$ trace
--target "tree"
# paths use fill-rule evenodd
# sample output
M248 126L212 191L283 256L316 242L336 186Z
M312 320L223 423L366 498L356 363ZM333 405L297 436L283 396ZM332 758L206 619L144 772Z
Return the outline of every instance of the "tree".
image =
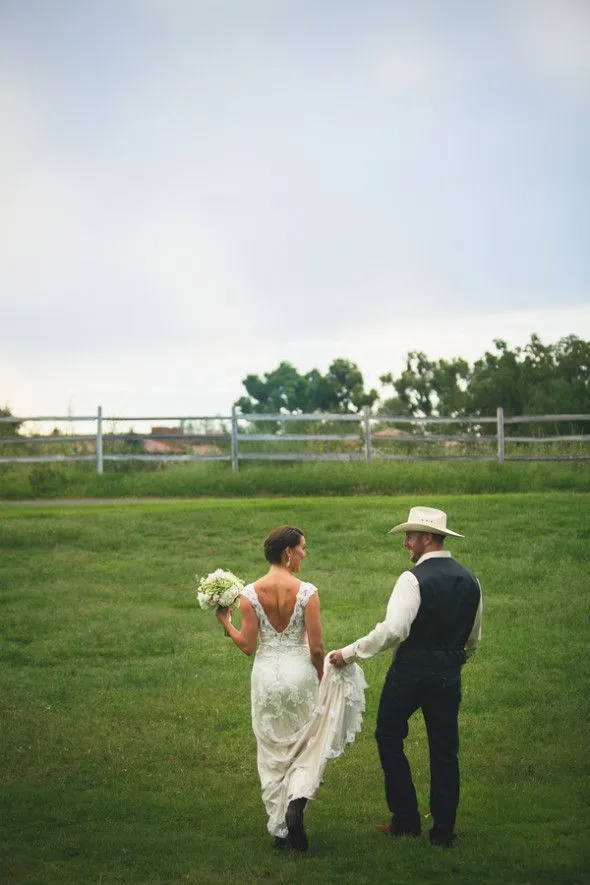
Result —
M19 428L22 422L18 422L2 422L0 425L0 436L9 437L18 435ZM0 408L0 417L12 417L12 411L6 406Z
M364 380L361 372L356 364L341 358L332 362L326 375L324 377L315 369L306 375L309 387L308 411L329 411L343 413L352 413L357 412L366 406L372 407L378 397L377 391L373 389L366 393L364 389Z
M484 356L474 364L467 397L467 408L475 415L492 415L497 407L501 406L507 416L575 413L590 414L590 343L572 335L560 339L556 344L544 345L534 333L527 345L510 350L504 340L494 340L496 353L486 352ZM579 422L580 433L584 425Z
M381 402L380 413L427 419L434 417L492 417L500 405L507 416L575 413L590 414L590 343L571 334L554 344L544 345L534 333L525 346L511 349L503 339L494 339L494 347L471 366L462 358L431 360L421 351L408 353L404 369L398 378L390 372L379 377L382 384L393 388L394 396ZM245 416L254 412L282 414L323 412L356 413L366 406L373 408L379 397L375 390L365 391L362 373L355 363L340 358L333 361L325 375L314 369L303 375L289 362L281 362L278 367L262 376L248 375L243 382L248 395L240 398L236 404ZM546 423L535 426L535 432L549 433L552 429ZM572 432L587 432L587 423L578 422Z
M483 357L476 361L472 370L467 399L468 407L472 415L483 416L492 416L499 406L503 408L506 415L523 414L526 397L525 384L520 357L522 349L510 350L506 342L495 338L494 342L496 353L486 351Z
M530 387L525 406L526 410L525 414L559 414L570 413L590 414L590 342L581 339L572 334L559 340L555 345L544 347L536 336L532 336L530 344L525 348L525 361L534 366L535 374L531 372Z
M308 387L307 380L289 363L283 360L277 368L265 374L263 378L252 374L248 375L242 382L248 394L240 398L235 404L243 414L249 414L254 412L265 413L291 413L304 410L307 403Z
M315 368L302 376L291 363L281 362L277 368L262 377L250 374L242 381L248 395L237 400L236 405L244 415L253 413L278 414L290 414L320 412L354 413L366 406L372 406L378 398L377 390L365 392L362 374L357 365L345 359L335 359L324 376Z
M407 415L415 417L433 417L437 416L456 417L465 414L466 392L470 377L470 369L468 363L460 358L432 361L422 352L410 352L407 357L405 369L399 378L394 378L391 372L380 377L380 381L385 385L392 385L398 395L384 404L384 413Z

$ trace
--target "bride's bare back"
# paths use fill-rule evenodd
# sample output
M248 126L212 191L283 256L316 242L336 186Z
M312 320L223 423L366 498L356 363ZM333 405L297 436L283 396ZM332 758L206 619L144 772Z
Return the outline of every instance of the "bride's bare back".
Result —
M256 582L254 586L260 603L272 627L279 633L283 632L289 624L295 607L297 594L301 584L300 580L287 573L278 575L275 573L267 575Z
M237 630L231 623L230 613L226 610L218 610L216 616L236 645L247 655L257 652L260 631L266 632L266 626L282 639L291 624L299 600L301 604L301 621L296 625L299 632L304 628L311 662L316 671L318 680L322 680L325 650L323 643L319 599L316 589L312 584L305 585L294 575L299 574L301 563L307 556L305 538L299 530L287 525L274 530L265 540L265 557L270 564L269 572L245 590L240 600L241 629ZM301 600L301 591L307 586L310 592L306 599ZM269 646L273 646L275 637L269 637ZM285 547L285 537L292 545ZM292 635L289 639L303 638ZM285 649L289 649L289 643L285 642ZM263 650L265 645L261 640L260 645ZM299 650L303 647L298 641Z

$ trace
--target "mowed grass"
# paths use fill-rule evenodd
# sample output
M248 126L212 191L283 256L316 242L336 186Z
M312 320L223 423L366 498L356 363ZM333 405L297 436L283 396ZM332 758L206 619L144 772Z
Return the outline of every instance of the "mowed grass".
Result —
M0 748L2 776L1 879L4 885L218 883L429 883L434 882L581 885L588 871L587 779L589 499L586 494L560 492L423 498L299 498L31 508L20 506L0 508L1 694ZM484 590L484 641L476 659L465 668L461 724L462 796L458 823L459 843L451 852L431 849L426 839L394 842L372 831L371 823L388 821L373 733L380 689L390 658L387 651L363 666L369 686L364 730L344 757L328 765L324 786L306 814L312 850L303 858L271 849L258 783L249 706L249 660L225 637L211 614L196 608L192 579L221 565L252 581L264 571L260 542L272 527L289 521L306 533L310 554L303 571L320 589L326 648L335 648L370 630L382 617L393 581L408 564L400 539L386 533L417 502L446 508L450 526L467 535L449 545L459 559L479 574ZM407 743L423 814L428 812L428 762L423 722L415 716Z

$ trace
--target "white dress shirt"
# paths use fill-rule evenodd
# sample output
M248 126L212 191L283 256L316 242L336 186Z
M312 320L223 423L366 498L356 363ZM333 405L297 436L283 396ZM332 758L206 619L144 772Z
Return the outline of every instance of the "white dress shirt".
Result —
M384 649L391 648L395 650L408 636L413 622L417 615L421 602L421 598L418 581L412 572L404 571L397 580L389 600L384 621L380 622L371 632L342 649L341 653L346 663L371 658ZM480 600L473 626L465 646L465 651L468 659L473 655L481 639L482 606L481 586L480 588ZM451 552L442 550L423 554L417 564L434 557L451 558Z

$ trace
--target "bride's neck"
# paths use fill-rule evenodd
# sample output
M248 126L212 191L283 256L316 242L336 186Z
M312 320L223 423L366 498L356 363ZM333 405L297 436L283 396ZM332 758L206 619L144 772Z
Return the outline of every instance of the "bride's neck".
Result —
M269 576L274 576L278 577L292 574L291 570L286 567L287 566L276 564L272 564L268 572Z

